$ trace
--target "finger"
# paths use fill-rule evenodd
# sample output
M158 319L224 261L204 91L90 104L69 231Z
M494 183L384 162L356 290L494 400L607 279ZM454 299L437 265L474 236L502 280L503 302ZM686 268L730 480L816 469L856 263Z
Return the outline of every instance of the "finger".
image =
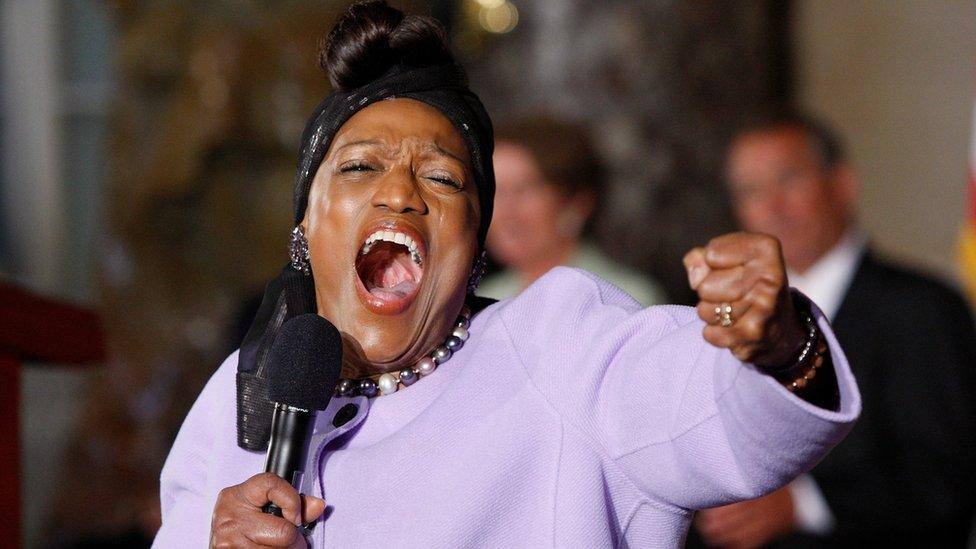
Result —
M712 345L725 349L730 349L734 352L741 348L751 348L761 343L765 327L766 319L758 316L753 310L737 320L733 325L728 327L707 325L702 331L702 336Z
M705 250L699 246L690 251L684 256L683 260L688 276L689 284L692 289L697 291L698 287L701 282L708 274L710 270L705 259Z
M730 302L743 299L748 291L757 284L761 271L754 269L748 269L742 265L724 269L712 269L699 285L697 292L701 300L715 302Z
M727 305L731 306L732 311L729 314L733 324L748 312L753 301L746 299L742 300L727 302L718 302L700 301L696 308L699 318L707 324L721 327L722 313L722 309Z
M318 519L323 513L327 504L323 499L313 496L303 494L301 495L302 503L302 518L303 524L308 524Z
M755 233L746 233L741 232L723 235L712 239L705 248L705 260L712 269L721 269L747 263L758 258L767 258L771 261L778 261L781 257L781 249L779 241L772 236Z
M301 524L301 500L297 491L285 480L271 473L262 473L252 477L244 483L238 486L238 493L241 499L249 506L259 510L270 502L278 506L282 511L282 516L296 526Z
M716 347L730 349L738 360L749 362L763 341L768 320L767 316L758 313L754 304L747 313L735 321L734 326L726 327L708 325L703 330L703 336L705 340Z
M757 312L764 319L771 317L775 314L781 292L761 276L755 281L749 280L741 282L730 282L735 288L724 292L716 290L700 292L709 298L703 297L697 308L698 316L708 324L721 325L721 310L716 316L716 307L731 305L732 309L730 315L734 324L738 324L738 320L744 317L751 312ZM737 299L734 297L738 292L741 286L749 286L744 294ZM727 299L715 299L722 296ZM709 278L715 275L715 272Z
M725 327L715 323L715 307L723 305L723 303L705 302L699 304L697 311L701 319L712 325L705 328L706 339L714 345L725 348L732 348L736 346L736 342L754 344L766 337L767 327L776 310L778 297L777 293L772 291L764 281L760 281L751 287L743 299L728 303L733 306L731 315L733 322L732 326ZM708 327L715 328L708 331Z
M246 528L242 528L241 532L246 539L261 546L270 547L289 547L300 539L300 534L297 526L285 519L271 514L257 513L247 519Z
M718 326L707 325L702 332L703 338L710 344L721 349L730 349L739 343L738 337L733 333L731 329Z

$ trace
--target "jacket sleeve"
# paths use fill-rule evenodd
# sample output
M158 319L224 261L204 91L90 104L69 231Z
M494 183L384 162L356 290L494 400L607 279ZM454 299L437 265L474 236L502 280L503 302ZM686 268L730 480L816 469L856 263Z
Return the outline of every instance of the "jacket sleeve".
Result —
M686 509L697 509L755 497L782 486L817 463L849 431L860 410L860 396L845 359L821 313L815 311L819 323L828 340L839 385L840 409L835 412L818 408L791 394L772 378L735 359L730 352L710 346L702 337L703 325L691 307L661 306L642 310L629 296L598 278L582 271L559 267L504 307L503 320L528 374L564 420L576 426L609 459L616 463L639 489L656 501Z
M213 454L215 435L219 426L216 422L228 413L233 414L233 407L228 412L227 405L233 406L227 387L233 387L237 363L237 351L228 357L208 382L188 414L174 442L161 473L160 494L162 525L156 535L153 548L206 547L209 539L211 518L217 496L207 491L207 474Z

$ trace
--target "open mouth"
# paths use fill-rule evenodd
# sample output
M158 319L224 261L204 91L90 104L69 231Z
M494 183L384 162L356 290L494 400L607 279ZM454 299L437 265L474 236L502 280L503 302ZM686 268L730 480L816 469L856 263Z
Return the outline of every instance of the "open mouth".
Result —
M365 240L355 261L356 272L367 294L367 305L378 312L389 314L399 312L408 306L416 294L423 276L423 256L421 246L414 237L398 230L382 229L373 232Z

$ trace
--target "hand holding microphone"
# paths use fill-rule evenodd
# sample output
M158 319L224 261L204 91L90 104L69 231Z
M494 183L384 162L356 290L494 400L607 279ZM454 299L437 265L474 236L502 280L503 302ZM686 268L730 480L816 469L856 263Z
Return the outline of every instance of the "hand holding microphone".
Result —
M271 437L266 464L266 472L255 475L243 483L226 488L219 493L212 520L210 547L307 547L297 527L317 519L325 509L325 500L298 493L316 411L326 409L339 377L341 365L341 339L335 327L325 319L311 313L293 318L283 325L271 348L268 362L269 394L276 405L272 421Z
M240 484L223 489L219 494L212 518L210 548L273 547L306 549L307 545L298 527L315 520L323 513L326 504L324 500L309 495L301 495L285 480L271 473L264 472L254 476ZM270 501L281 509L284 518L265 513L262 509Z

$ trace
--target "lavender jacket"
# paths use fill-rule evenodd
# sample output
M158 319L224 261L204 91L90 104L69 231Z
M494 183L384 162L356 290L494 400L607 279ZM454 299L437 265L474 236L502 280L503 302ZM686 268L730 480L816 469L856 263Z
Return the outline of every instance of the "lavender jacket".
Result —
M517 297L490 306L473 319L469 342L435 373L400 392L376 398L334 398L327 411L318 415L303 491L326 499L329 509L313 528L310 541L315 548L602 547L680 547L695 509L756 497L779 487L813 466L849 431L860 410L860 396L847 363L821 313L816 317L829 342L842 401L838 412L822 410L793 396L774 380L702 340L702 324L691 307L658 306L643 310L625 293L587 272L557 267ZM235 432L235 352L214 374L188 415L161 473L162 524L153 547L206 547L217 492L263 471L265 455L239 449ZM352 403L358 411L345 424L333 426L338 410Z

